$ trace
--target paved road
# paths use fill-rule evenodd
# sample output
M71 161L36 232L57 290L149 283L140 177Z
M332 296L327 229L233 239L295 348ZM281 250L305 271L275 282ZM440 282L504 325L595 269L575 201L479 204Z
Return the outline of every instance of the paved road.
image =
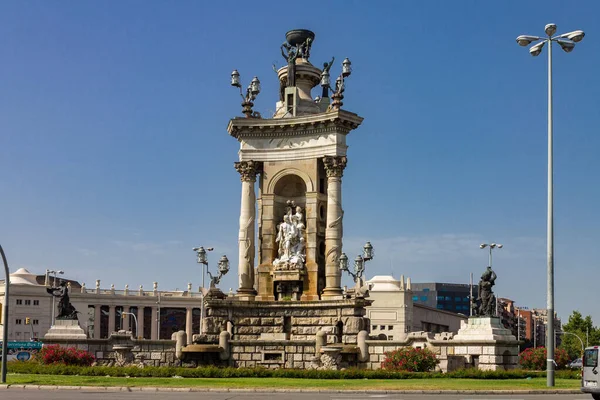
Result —
M40 400L61 400L83 396L87 400L105 400L109 399L120 400L186 400L190 399L213 400L264 400L268 398L273 400L278 398L284 400L413 400L482 400L486 399L501 400L591 400L591 395L579 394L507 395L499 394L489 395L437 394L362 394L354 393L350 394L336 393L271 393L267 392L253 393L194 392L190 393L180 392L112 391L88 389L80 390L42 390L11 388L0 391L0 397L4 400L19 400L23 399Z

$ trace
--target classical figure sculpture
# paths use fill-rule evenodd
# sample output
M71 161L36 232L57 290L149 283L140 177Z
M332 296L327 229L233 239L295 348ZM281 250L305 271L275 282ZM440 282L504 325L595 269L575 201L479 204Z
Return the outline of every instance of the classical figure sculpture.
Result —
M287 78L287 87L291 87L295 86L296 62L297 57L298 59L299 53L299 48L291 45L287 43L283 43L281 47L281 51L283 58L287 60L288 65ZM287 55L284 51L284 48L287 52Z
M491 269L491 266L488 266L482 275L479 284L479 292L478 301L480 303L477 315L482 316L494 316L496 312L495 311L495 296L491 288L495 285L495 281L497 277L496 273Z
M298 206L296 208L292 202L288 202L288 206L287 211L283 218L283 222L279 226L276 238L276 243L278 243L278 256L273 263L277 270L303 269L305 261L305 241L304 234L305 226L303 222L303 217L302 208ZM292 215L292 210L296 211Z
M70 302L67 285L64 279L57 288L48 288L46 289L48 293L58 298L58 314L55 318L59 319L72 320L77 319L77 311Z

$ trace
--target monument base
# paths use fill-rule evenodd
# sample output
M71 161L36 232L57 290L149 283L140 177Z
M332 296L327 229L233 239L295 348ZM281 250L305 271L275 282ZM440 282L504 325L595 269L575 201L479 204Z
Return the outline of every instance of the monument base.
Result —
M470 317L467 322L462 321L460 331L450 340L454 346L454 356L462 356L467 358L469 364L481 370L506 370L518 368L519 343L510 330L503 327L499 318L495 317Z
M57 319L54 324L44 336L44 339L59 339L68 340L87 339L87 336L85 332L79 325L78 320L59 320Z

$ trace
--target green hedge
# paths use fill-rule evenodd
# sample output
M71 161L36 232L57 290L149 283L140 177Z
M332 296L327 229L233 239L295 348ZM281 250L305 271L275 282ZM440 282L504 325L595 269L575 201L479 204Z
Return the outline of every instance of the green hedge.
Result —
M98 376L129 377L162 377L167 378L177 376L185 378L231 378L254 377L298 378L315 379L418 379L441 378L498 379L521 379L546 376L544 371L529 371L518 369L507 371L482 371L475 369L463 369L444 374L437 372L397 372L382 370L368 370L348 369L340 371L320 370L281 369L273 370L262 368L235 368L203 367L194 368L172 367L147 367L143 368L133 367L81 367L56 364L52 365L44 365L33 362L17 362L8 362L8 371L12 373L29 374ZM556 371L556 378L575 379L581 379L580 370L567 370L563 371Z

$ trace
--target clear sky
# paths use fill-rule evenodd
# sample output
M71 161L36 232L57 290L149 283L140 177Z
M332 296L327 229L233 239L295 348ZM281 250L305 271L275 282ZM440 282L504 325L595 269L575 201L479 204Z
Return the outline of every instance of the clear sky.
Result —
M343 57L351 58L354 73L347 81L344 108L365 117L363 125L348 136L348 164L343 177L344 251L353 258L367 239L375 246L376 258L367 265L367 277L380 274L409 275L414 282L468 282L470 271L478 277L487 265L487 254L478 244L493 241L506 245L494 255L498 296L512 298L521 306L546 308L547 52L536 59L514 41L519 34L542 35L545 23L556 22L560 33L582 28L587 36L569 55L554 46L556 311L564 319L576 308L600 325L599 211L600 85L597 72L600 61L600 3L591 0L578 2L390 1L267 2L129 1L1 1L0 12L0 238L13 271L22 266L41 274L47 268L65 270L67 276L93 287L97 278L105 286L150 288L155 280L161 289L185 289L188 281L198 288L201 273L192 246L215 246L208 259L213 270L221 253L232 259L232 269L220 287L237 289L237 243L241 183L232 163L237 161L238 142L226 133L227 120L241 113L239 93L228 85L231 71L238 68L245 86L255 74L261 79L263 89L254 106L264 117L274 112L278 85L271 64L284 65L279 49L287 30L307 27L316 33L311 59L316 66L336 56L332 76L338 75Z

